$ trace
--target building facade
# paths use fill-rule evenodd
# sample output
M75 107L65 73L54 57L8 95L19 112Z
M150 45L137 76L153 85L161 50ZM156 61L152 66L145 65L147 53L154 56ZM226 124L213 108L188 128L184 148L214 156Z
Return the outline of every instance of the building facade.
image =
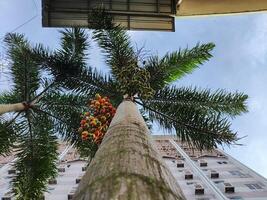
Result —
M153 143L161 155L163 161L168 167L180 186L183 193L187 200L263 200L267 200L267 179L261 176L232 157L219 149L215 149L211 151L200 151L185 144L180 142L176 137L159 135L157 136L152 136ZM59 154L58 171L58 178L49 180L48 189L44 196L44 200L71 200L80 181L86 170L87 165L87 161L81 158L75 149L71 146L62 142L58 149ZM13 154L8 157L0 157L0 200L13 200L10 185L10 181L17 171L13 169L12 164L16 159Z
M223 200L229 199L240 200L267 200L267 179L258 174L226 153L221 150L217 149L210 151L200 151L180 142L176 137L166 136L153 136L154 143L161 154L164 161L167 165L179 184L187 200L212 200L216 199Z
M206 15L213 15L230 14L252 12L267 11L267 0L42 0L42 23L44 27L79 27L90 28L90 19L88 15L92 9L100 5L104 7L108 12L114 16L114 21L128 29L135 30L148 30L171 31L175 31L175 17L182 17Z
M48 184L47 191L44 195L43 199L48 200L71 200L81 179L85 172L88 163L87 160L82 159L75 149L72 146L65 143L60 143L58 150L59 155L58 158L58 175L56 179L51 179ZM11 155L7 157L0 157L0 200L11 200L15 199L12 194L10 184L12 177L16 175L16 170L11 166L16 160L15 155Z

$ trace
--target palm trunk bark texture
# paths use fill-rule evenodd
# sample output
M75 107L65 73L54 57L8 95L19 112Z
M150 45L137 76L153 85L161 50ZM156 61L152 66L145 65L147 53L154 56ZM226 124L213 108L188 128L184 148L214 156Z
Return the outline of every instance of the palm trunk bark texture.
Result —
M167 167L164 163L150 140L149 131L144 121L135 104L131 101L123 101L119 106L116 113L104 138L95 156L82 179L74 196L74 200L176 200L185 199L177 183Z

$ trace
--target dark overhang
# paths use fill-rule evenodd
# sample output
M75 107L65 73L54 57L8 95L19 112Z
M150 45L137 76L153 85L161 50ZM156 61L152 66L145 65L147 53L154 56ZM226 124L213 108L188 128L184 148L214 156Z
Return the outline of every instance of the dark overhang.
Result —
M42 21L44 27L90 27L88 16L91 10L99 5L103 5L107 11L114 16L114 21L120 24L128 29L135 30L150 30L175 31L174 15L176 14L176 0L42 0Z

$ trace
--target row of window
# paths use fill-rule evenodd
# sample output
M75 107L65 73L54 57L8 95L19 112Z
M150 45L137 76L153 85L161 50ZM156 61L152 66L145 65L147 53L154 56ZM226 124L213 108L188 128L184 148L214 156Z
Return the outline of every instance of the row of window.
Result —
M263 189L264 189L264 185L261 183L250 183L248 184L243 184L246 186L250 189L252 190ZM225 183L224 182L223 180L217 180L219 181L214 181L215 184Z
M204 188L196 182L187 182L187 185L195 185L195 195L204 194ZM229 183L224 183L224 181L220 180L222 181L214 181L214 183L223 183L225 187L225 193L234 193L235 191L235 187ZM261 183L252 183L248 184L243 184L246 186L250 189L252 190L263 189L263 184ZM242 200L244 199L240 196L231 196L233 197L229 197L229 199L234 200ZM206 197L202 198L197 198L197 200L209 200L209 198L205 198ZM200 192L201 189L201 194Z
M229 197L230 200L243 200L243 198L239 196L232 196L234 197ZM197 198L197 200L211 200L208 198Z
M208 161L202 160L194 160L195 162L199 162L201 167L206 167L208 163L206 162ZM226 161L217 161L218 164L228 164L228 162ZM175 163L175 160L171 161Z
M233 171L228 171L231 175L240 177L241 178L245 178L252 177L248 174L242 173L241 171L237 170L231 170ZM252 184L243 184L246 186L251 190L263 189L264 185L262 184L254 183L250 183ZM224 161L217 161L218 164L228 164L228 162ZM217 180L219 181L214 181L215 184L224 183L224 181L222 180ZM200 167L201 165L201 164L205 163L207 166L207 162L203 160L200 161ZM187 185L193 184L195 182L187 182ZM179 163L183 165L182 167L184 167L184 163L183 162ZM208 171L208 169L201 169L204 171ZM183 172L183 170L179 170L179 172ZM177 166L177 168L179 164L178 162Z
M254 183L252 184L245 184L248 188L252 190L263 189L263 188L260 184Z

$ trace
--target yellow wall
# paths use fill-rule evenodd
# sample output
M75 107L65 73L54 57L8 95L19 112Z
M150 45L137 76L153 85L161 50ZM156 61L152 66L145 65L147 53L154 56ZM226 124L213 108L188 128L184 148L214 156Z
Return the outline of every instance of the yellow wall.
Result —
M221 14L228 14L235 13L250 12L263 11L267 11L267 0L182 0L180 6L177 6L177 16L187 16L200 15Z

